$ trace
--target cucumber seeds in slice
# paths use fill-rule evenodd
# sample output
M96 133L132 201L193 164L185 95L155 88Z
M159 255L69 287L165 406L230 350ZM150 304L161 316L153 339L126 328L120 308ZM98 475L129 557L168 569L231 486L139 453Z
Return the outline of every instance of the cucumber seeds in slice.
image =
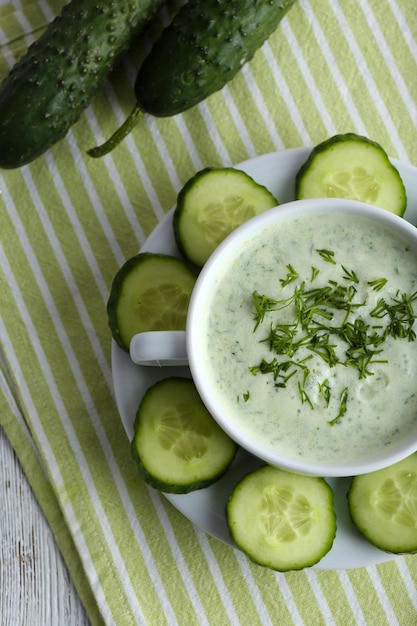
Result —
M296 177L296 199L328 197L346 198L372 204L400 216L404 214L406 207L406 191L399 172L390 161L384 149L377 143L365 137L351 133L336 135L318 145L312 150L308 159L300 169Z
M232 168L206 168L194 175L185 185L179 193L173 219L174 233L177 244L183 255L197 267L202 267L216 247L221 243L225 237L241 224L259 213L276 206L278 202L268 189L257 183L245 172Z
M148 484L161 491L171 493L186 493L206 487L219 479L229 467L237 451L237 445L217 424L205 407L191 379L172 377L155 383L145 394L138 409L134 428L135 432L131 447L132 453L141 474Z
M322 559L331 548L336 534L336 518L333 502L333 491L323 478L295 474L270 466L266 465L245 476L235 487L227 504L227 522L233 542L256 563L278 571L299 570L313 565Z
M368 541L381 550L392 553L417 553L417 452L405 459L386 468L354 477L348 493L348 502L350 514L353 522Z
M158 330L184 330L186 322L189 301L196 279L194 272L181 260L172 256L154 253L140 253L127 261L119 270L114 278L107 306L108 320L112 335L117 344L124 350L128 352L131 339L135 333Z

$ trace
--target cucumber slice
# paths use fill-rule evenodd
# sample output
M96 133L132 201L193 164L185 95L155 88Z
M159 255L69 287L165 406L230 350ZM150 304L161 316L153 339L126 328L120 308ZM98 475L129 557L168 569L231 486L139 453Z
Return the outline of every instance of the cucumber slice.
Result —
M333 504L333 491L323 478L299 475L266 465L245 476L235 487L227 503L227 521L231 537L236 545L256 563L278 571L297 570L314 565L331 549L336 533L336 517Z
M158 382L148 389L142 399L136 417L131 450L140 472L145 481L154 488L168 493L186 493L206 487L218 480L228 469L237 451L237 444L228 437L207 411L191 379L172 377Z
M173 219L174 234L178 246L183 255L197 267L202 267L214 250L228 234L241 224L259 213L278 205L278 201L265 187L257 183L245 172L232 168L206 168L194 175L185 185L179 193Z
M352 133L336 135L318 145L312 150L308 159L300 169L296 177L296 199L327 197L349 198L378 206L400 216L404 214L406 207L406 191L399 172L392 164L383 148L377 143L365 137Z
M413 453L411 456L386 468L354 477L347 495L350 514L353 522L358 529L368 541L378 548L387 552L400 554L417 552L417 453Z
M156 330L184 330L190 296L196 280L196 275L182 260L168 255L149 253L141 253L128 260L120 269L114 279L107 305L108 323L114 339L123 350L128 351L132 336L140 332Z

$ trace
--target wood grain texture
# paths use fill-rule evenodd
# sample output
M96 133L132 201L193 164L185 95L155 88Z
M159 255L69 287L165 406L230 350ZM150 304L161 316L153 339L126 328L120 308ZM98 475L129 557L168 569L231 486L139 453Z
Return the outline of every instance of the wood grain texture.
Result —
M51 530L36 500L13 450L2 428L0 426L0 625L5 626L90 626L89 620L79 599Z

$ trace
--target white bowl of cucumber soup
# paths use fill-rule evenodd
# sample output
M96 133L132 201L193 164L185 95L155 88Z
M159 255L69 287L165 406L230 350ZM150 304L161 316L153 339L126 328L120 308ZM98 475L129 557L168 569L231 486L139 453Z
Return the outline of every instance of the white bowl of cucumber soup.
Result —
M202 269L192 294L188 313L186 335L187 356L193 379L204 403L219 425L242 447L269 464L300 473L319 476L349 476L368 472L390 465L417 450L417 345L414 322L417 311L417 229L405 220L385 210L364 203L339 199L313 199L291 202L262 213L239 227L220 244Z

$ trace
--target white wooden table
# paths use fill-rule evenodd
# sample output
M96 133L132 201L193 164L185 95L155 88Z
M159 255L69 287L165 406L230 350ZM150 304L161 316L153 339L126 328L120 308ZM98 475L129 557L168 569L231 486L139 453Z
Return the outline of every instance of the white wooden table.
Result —
M39 506L10 444L2 428L0 428L0 626L89 626L90 622L78 597L50 528Z

